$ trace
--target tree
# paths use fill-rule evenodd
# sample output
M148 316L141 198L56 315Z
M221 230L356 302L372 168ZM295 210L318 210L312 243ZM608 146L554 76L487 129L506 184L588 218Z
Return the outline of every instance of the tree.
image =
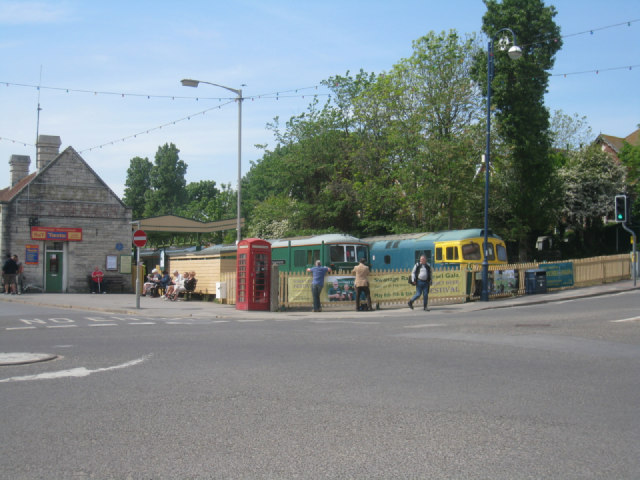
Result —
M186 193L185 189L186 183L185 176L187 169L187 164L179 159L179 151L175 145L171 143L158 148L155 157L155 163L150 171L150 177L151 191L147 193L144 214L146 217L175 214L183 205L186 198Z
M564 186L564 200L562 207L563 228L572 229L575 233L583 253L596 253L602 250L600 230L602 226L602 218L611 213L613 208L613 200L616 194L624 190L626 172L625 167L595 145L576 151L569 152L566 165L560 169L559 174Z
M132 219L139 219L143 217L145 208L146 196L150 191L151 187L150 180L150 173L153 165L147 158L135 157L130 161L130 165L127 171L127 178L125 183L125 187L123 201L126 205L132 209Z
M620 160L626 168L627 174L627 187L626 191L630 194L631 204L631 213L633 224L637 224L640 217L640 145L632 145L628 142L624 142L623 146L618 155Z
M557 12L553 6L545 6L541 0L485 0L487 11L483 18L483 30L491 40L502 28L510 28L516 33L518 43L523 51L523 56L515 62L497 48L494 53L495 74L492 84L492 97L498 135L504 143L509 172L508 183L498 186L497 192L505 197L501 204L508 206L508 210L498 211L493 210L492 224L499 227L508 239L518 241L521 261L529 257L538 235L547 232L555 222L560 201L560 187L550 152L549 115L544 105L544 98L548 85L549 70L553 67L555 54L563 46L559 28L553 20ZM486 51L477 56L473 75L486 93L487 90Z
M588 145L592 142L594 137L585 115L581 117L576 113L572 116L566 114L561 110L556 110L551 118L550 133L553 148L557 150L563 150L568 151L577 150Z

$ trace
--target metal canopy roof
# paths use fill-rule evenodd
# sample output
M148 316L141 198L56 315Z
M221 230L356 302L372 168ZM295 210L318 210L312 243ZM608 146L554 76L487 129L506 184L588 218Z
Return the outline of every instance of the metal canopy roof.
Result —
M132 221L131 224L136 228L144 230L146 232L162 232L185 233L207 233L228 230L235 230L237 225L237 219L231 219L206 223L181 217L169 215L165 215L137 220ZM245 219L241 217L240 222L241 227L244 227Z

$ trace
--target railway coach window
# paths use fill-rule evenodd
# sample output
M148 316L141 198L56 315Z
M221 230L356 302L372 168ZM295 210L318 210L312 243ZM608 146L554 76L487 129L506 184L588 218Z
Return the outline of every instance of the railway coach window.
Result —
M464 260L481 260L481 253L479 245L476 243L471 243L462 246L462 255Z
M446 247L446 259L449 261L453 260L457 260L459 259L457 247L453 246L451 247Z

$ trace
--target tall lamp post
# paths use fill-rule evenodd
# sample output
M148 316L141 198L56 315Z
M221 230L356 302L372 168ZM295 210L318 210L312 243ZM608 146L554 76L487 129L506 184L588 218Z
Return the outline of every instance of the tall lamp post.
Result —
M521 49L517 44L515 32L508 28L502 28L488 41L487 95L487 117L485 165L485 187L484 210L484 252L482 266L482 280L481 301L489 301L488 267L489 245L488 239L489 229L488 223L489 209L490 158L490 142L491 120L491 84L494 74L494 58L493 53L494 41L501 32L509 32L513 39L513 44L508 50L508 54L511 59L515 60L521 57L522 53ZM504 36L504 41L500 40L501 50L504 50L508 44L508 40Z
M236 89L210 82L190 79L185 79L181 80L182 86L185 86L197 88L200 83L216 86L230 91L237 95L238 109L238 142L237 179L237 237L236 244L240 243L241 237L241 150L242 128L242 104L243 98L242 93L242 89Z

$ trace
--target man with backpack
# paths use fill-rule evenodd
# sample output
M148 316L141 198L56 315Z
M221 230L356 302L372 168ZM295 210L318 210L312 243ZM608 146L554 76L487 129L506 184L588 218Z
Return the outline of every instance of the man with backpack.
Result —
M424 311L429 311L428 306L428 297L429 291L432 281L432 273L430 265L427 262L426 256L422 255L419 262L414 266L411 275L411 284L416 286L416 294L408 301L408 305L413 311L413 302L419 298L422 294L423 298Z

